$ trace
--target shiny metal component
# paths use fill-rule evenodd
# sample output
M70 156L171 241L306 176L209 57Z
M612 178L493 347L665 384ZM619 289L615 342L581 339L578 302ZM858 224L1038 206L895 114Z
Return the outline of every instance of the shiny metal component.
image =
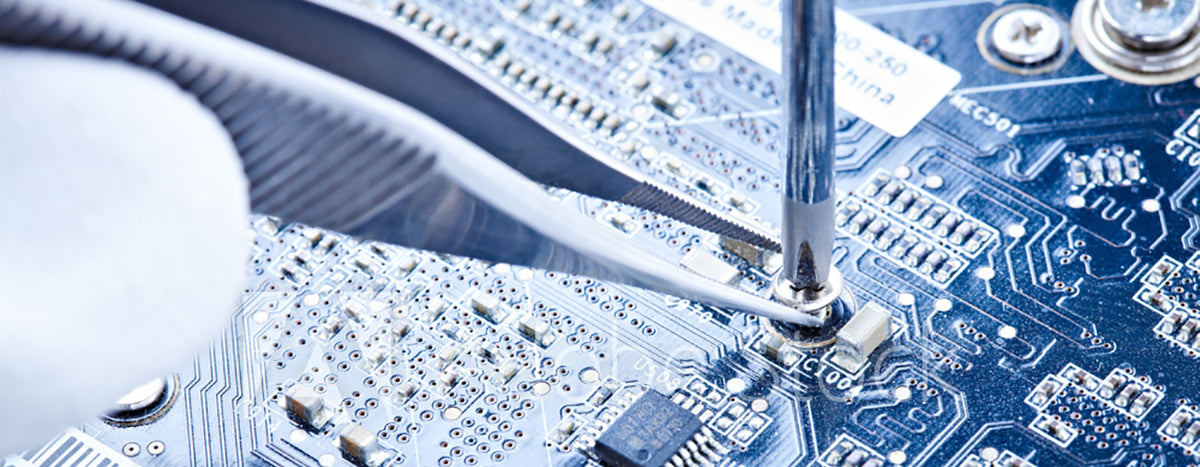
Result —
M836 199L831 197L817 202L807 203L794 199L787 199L783 205L784 216L782 242L785 246L783 273L780 278L792 284L794 288L807 289L818 289L826 283L832 268L831 259L834 235L833 226L836 208Z
M134 389L129 393L119 399L113 411L137 411L145 409L159 402L166 393L167 387L167 380L164 378L157 378Z
M1112 36L1131 48L1141 50L1165 50L1180 44L1195 32L1197 24L1200 19L1200 1L1194 0L1100 0L1099 7L1104 29Z
M1024 66L1040 63L1055 57L1063 49L1063 31L1057 19L1041 9L1033 7L1011 9L996 19L991 31L990 38L991 44L1002 58L1014 64Z
M710 208L691 202L677 192L630 169L586 140L562 121L499 82L474 65L417 30L365 11L353 3L336 0L295 1L291 0L215 0L198 3L191 0L145 0L150 4L251 41L311 64L397 100L439 122L535 182L635 206L769 250L781 250L773 235ZM354 50L371 50L371 53L345 53Z
M105 0L81 3L65 0L0 0L0 43L50 47L123 59L166 75L212 110L226 126L244 161L253 211L409 247L613 280L714 306L807 325L818 324L811 316L686 271L644 251L624 237L562 206L531 180L561 182L572 190L614 198L641 193L630 202L665 210L682 210L681 217L720 230L713 212L678 199L672 193L598 158L586 157L588 145L566 131L543 126L551 118L521 106L477 70L442 51L422 35L378 30L349 10L340 13L308 2L261 2L279 8L257 23L258 33L308 29L330 22L320 47L343 51L363 48L355 33L367 28L386 35L386 43L402 50L374 64L398 61L423 72L392 75L388 78L442 96L442 103L466 108L446 110L424 100L440 117L437 121L416 109L313 66L132 2ZM604 172L592 177L581 168L556 172L540 166L558 157ZM207 4L208 17L243 16L241 5ZM508 156L503 162L477 145L479 141ZM477 133L478 138L466 139L446 127ZM330 44L344 38L350 44ZM498 127L478 136L488 126Z
M819 289L799 289L785 281L777 281L773 286L772 291L775 298L785 304L823 321L826 316L827 308L840 297L845 289L842 276L836 268L831 268L827 280Z
M1151 85L1179 82L1200 74L1200 0L1081 0L1076 6L1072 19L1072 31L1080 52L1088 62L1101 71L1116 78L1133 83Z
M1058 12L1044 6L1029 4L1011 4L996 9L982 22L975 38L976 45L982 57L999 70L1019 75L1032 75L1048 73L1060 68L1068 61L1075 47L1068 22L1059 16Z
M643 179L616 201L658 213L667 213L671 217L702 229L755 246L760 249L777 252L781 250L779 242L770 234L707 208L687 200L672 190L660 184Z
M120 398L112 409L100 417L102 421L111 425L121 427L128 427L144 425L159 419L172 408L178 396L179 379L177 374L167 378L159 378L137 387L124 396Z
M828 297L820 301L825 304L814 314L823 322L818 326L808 326L772 320L764 320L763 323L768 332L778 335L783 341L801 348L810 348L826 346L834 343L836 336L840 330L858 311L858 303L850 288L842 288L842 292L839 296Z
M836 199L834 183L834 119L833 62L831 55L834 48L833 2L828 0L783 0L784 113L787 121L787 141L785 159L782 242L784 268L774 289L776 298L800 307L802 311L813 312L824 307L814 307L817 302L809 298L840 295L841 279L833 281L831 277Z

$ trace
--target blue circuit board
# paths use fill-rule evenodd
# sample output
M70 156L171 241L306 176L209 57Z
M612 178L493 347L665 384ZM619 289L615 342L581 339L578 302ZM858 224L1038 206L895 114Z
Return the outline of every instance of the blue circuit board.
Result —
M901 1L842 0L839 7L962 74L959 85L908 135L896 138L847 111L837 114L839 214L835 257L858 306L890 315L886 339L858 365L838 362L831 347L780 341L764 321L617 284L550 272L402 249L263 217L251 219L254 249L246 291L227 331L204 353L169 377L153 416L131 421L97 420L24 457L32 465L59 465L86 443L96 454L80 465L242 465L369 466L607 465L595 444L648 391L659 392L701 422L711 465L1040 465L1184 465L1200 463L1200 310L1199 216L1200 91L1192 80L1157 86L1130 84L1100 73L1075 51L1068 37L1053 67L1026 75L997 67L977 40L981 26L1013 2L983 0ZM714 207L768 227L779 225L780 126L778 74L665 12L634 0L383 0L360 2L363 9L433 35L586 136L613 157ZM765 296L779 266L708 233L624 206L552 189L560 201L674 262L705 254L738 271L732 285ZM1067 29L1075 2L1037 1ZM325 411L298 421L294 401L313 394Z

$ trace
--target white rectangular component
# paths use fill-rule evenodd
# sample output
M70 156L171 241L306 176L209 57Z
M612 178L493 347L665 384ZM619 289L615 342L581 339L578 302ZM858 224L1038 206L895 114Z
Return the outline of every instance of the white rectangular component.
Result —
M837 332L835 348L835 362L851 368L856 367L865 362L867 358L890 334L891 314L876 303L871 302L860 308L844 326Z
M544 320L534 316L526 316L519 321L518 328L521 333L541 346L546 348L553 340L553 334L549 323Z
M333 415L331 411L326 408L322 396L314 390L303 384L298 383L288 390L285 396L285 405L290 415L297 421L318 430L322 429L331 419Z
M419 311L420 317L427 322L432 322L438 319L445 309L445 303L438 299L433 299L423 305L410 304L410 314L417 316Z
M511 380L520 369L520 364L513 360L508 360L496 370L502 383L506 383Z
M344 453L359 464L371 467L380 466L388 457L387 453L382 450L374 434L355 422L350 422L346 428L339 434L339 446Z
M478 291L471 297L471 304L473 309L493 322L498 322L502 320L506 314L503 309L500 299L482 291Z
M342 307L344 312L353 320L360 323L370 318L367 308L362 304L356 301L345 301Z
M836 34L834 57L835 99L838 106L895 136L905 136L962 80L959 72L911 47L850 14L838 9L835 14ZM781 12L777 1L711 0L642 0L647 4L776 72L781 71Z
M700 275L721 283L732 285L737 283L739 278L739 270L731 265L724 262L710 254L697 249L690 252L681 259L680 264L687 269L692 271Z

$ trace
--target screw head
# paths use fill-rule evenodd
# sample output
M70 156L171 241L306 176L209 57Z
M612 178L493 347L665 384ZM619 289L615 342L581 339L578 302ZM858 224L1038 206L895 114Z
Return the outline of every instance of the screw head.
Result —
M1115 39L1134 49L1147 50L1163 50L1176 46L1192 35L1200 21L1200 0L1101 0L1099 5L1102 22L1107 33Z
M1046 12L1036 8L1017 8L1005 13L995 20L990 37L993 46L999 55L1006 60L1017 65L1031 65L1042 62L1054 57L1061 51L1063 44L1063 29L1058 20Z
M842 276L835 266L831 265L827 281L820 290L797 289L793 284L781 275L777 278L772 288L773 296L783 304L789 306L807 314L814 316L823 321L828 317L829 306L841 296L845 288Z

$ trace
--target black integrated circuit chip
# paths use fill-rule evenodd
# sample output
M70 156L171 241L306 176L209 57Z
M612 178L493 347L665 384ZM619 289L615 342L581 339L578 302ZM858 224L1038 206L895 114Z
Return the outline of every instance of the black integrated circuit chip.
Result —
M665 464L701 429L702 423L696 416L671 401L663 394L650 388L604 431L596 441L595 452L605 463L621 467L659 467Z

